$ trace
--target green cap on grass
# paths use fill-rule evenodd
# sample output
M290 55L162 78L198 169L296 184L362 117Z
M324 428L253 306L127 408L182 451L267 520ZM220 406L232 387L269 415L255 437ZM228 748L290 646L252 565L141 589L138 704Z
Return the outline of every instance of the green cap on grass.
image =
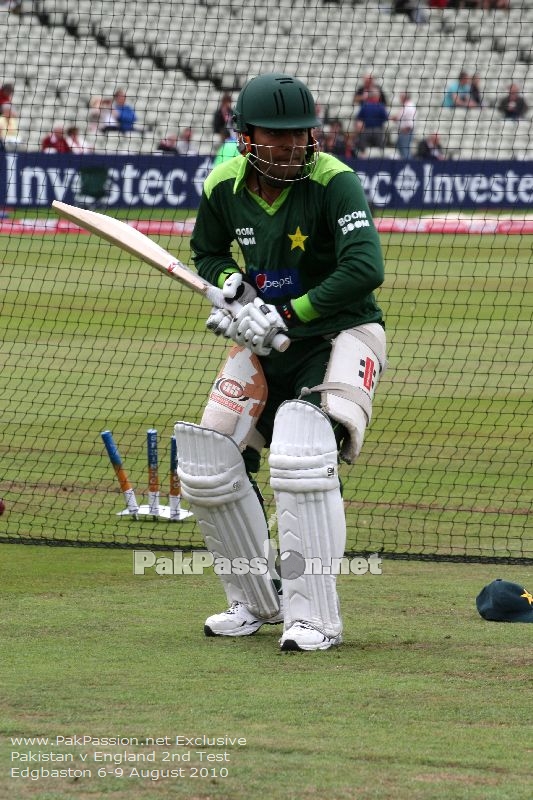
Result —
M533 595L520 585L501 579L497 579L482 589L476 600L476 606L481 616L486 620L504 622L525 622L533 623Z

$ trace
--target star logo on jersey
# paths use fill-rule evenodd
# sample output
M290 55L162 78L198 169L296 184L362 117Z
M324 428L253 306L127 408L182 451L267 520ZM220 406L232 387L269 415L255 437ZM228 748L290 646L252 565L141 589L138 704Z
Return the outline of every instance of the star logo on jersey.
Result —
M288 234L288 237L291 241L291 251L299 247L302 251L305 251L304 243L309 236L302 234L300 227L298 226L294 234Z
M533 605L533 595L525 589L524 588L524 593L520 595L522 598L526 599L529 604L529 605Z

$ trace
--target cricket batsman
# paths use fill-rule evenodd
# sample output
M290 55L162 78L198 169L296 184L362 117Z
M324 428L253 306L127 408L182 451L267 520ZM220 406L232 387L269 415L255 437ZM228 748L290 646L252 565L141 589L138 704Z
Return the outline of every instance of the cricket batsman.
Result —
M269 536L262 500L253 476L259 469L262 448L269 447L270 482L276 503L280 553L281 593L270 571L239 570L221 577L230 608L205 620L206 636L244 636L253 634L263 625L283 624L280 650L323 651L342 641L342 624L334 571L328 568L345 553L346 523L338 469L340 459L353 464L360 451L371 416L374 391L386 364L386 342L382 312L372 292L384 281L384 266L378 235L360 182L353 170L332 155L320 153L312 130L319 125L312 93L299 79L283 74L263 74L249 80L238 96L234 116L240 154L215 168L206 179L191 242L195 264L200 275L243 306L235 318L225 309L213 308L206 324L211 331L240 345L254 375L259 373L268 391L260 415L250 416L247 432L229 436L216 411L205 412L200 425L176 423L182 493L196 516L209 551L228 560L264 558ZM273 338L281 332L290 338L290 346L282 353L272 347ZM312 559L314 575L306 569L294 569L295 561L304 565ZM231 252L234 242L240 251L239 264Z

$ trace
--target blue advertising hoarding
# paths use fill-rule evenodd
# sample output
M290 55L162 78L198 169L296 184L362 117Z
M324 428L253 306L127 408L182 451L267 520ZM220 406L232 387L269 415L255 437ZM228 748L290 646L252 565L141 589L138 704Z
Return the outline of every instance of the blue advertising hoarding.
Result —
M197 156L120 155L116 156L28 153L5 153L0 156L0 206L16 208L48 207L55 199L76 205L83 202L80 169L107 168L109 192L106 205L110 208L194 209L198 206L203 182L212 167L212 158ZM374 207L384 210L507 209L531 210L533 202L533 162L485 160L428 162L372 159L348 162L359 175L368 198Z
M5 153L0 159L0 205L14 208L49 207L54 199L76 205L82 204L85 196L80 171L107 169L108 189L106 204L109 208L174 208L193 209L198 206L203 182L213 165L210 157L148 156L124 155L116 156L28 153Z

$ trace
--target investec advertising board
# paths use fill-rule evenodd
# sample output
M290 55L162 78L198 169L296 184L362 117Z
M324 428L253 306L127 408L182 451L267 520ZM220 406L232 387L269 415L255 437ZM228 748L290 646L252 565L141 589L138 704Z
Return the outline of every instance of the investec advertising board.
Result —
M197 208L203 183L212 166L212 159L203 157L139 156L56 155L37 153L6 153L2 159L4 163L0 177L0 205L11 207L35 207L50 206L54 199L75 205L84 203L80 170L106 168L108 177L108 195L105 204L111 208Z
M210 158L191 156L112 156L27 153L6 153L0 156L0 206L23 208L50 206L54 199L77 205L83 203L79 169L104 166L107 170L109 185L108 208L154 208L193 209L198 206L202 185L213 164ZM533 202L533 162L503 161L451 161L437 162L382 160L348 161L359 175L368 198L375 208L392 210L425 209L530 209Z

